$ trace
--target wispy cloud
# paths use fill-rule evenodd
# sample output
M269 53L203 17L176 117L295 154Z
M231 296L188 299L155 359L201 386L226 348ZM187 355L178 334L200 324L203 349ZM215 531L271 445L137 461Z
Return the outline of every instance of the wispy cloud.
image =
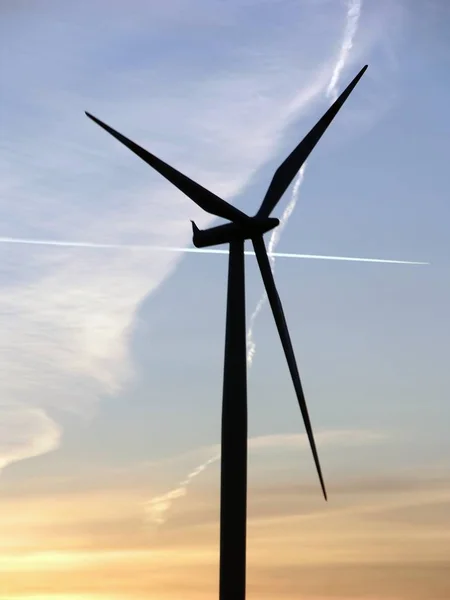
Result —
M167 520L173 501L186 495L190 485L195 478L205 471L207 467L220 460L220 444L203 449L204 454L210 457L194 468L175 488L164 494L153 497L145 506L147 521L152 524L160 525ZM316 438L321 445L342 447L381 443L388 437L385 433L367 430L332 430L328 431L317 431ZM308 448L308 440L306 434L272 434L263 436L249 437L248 446L250 452L270 451L276 449L293 449Z
M336 63L328 86L326 92L327 97L333 102L338 98L338 87L342 72L345 67L352 48L354 44L354 40L357 32L363 3L362 0L348 0L347 7L346 24L340 49Z
M140 63L140 49L132 50L133 43L145 44L139 19L121 21L127 11L115 7L107 27L100 33L96 25L104 3L98 1L89 6L88 16L81 10L52 9L47 12L15 15L9 26L17 34L6 38L10 56L16 57L3 75L9 86L1 113L9 116L1 147L3 172L1 205L3 232L25 237L75 238L116 243L143 241L166 245L182 246L189 238L189 216L204 224L210 219L178 195L85 119L83 109L91 109L155 150L225 197L231 197L240 190L256 167L266 158L284 123L279 118L282 100L273 93L284 83L285 91L292 65L268 78L249 61L224 65L213 73L202 65L198 73L182 77L184 63L168 77L169 64ZM1 419L11 436L30 440L28 456L54 448L56 424L42 412L51 407L89 415L100 397L118 391L131 372L127 348L127 336L137 305L174 270L179 257L174 254L159 255L151 264L143 254L118 252L101 255L95 250L36 248L31 251L11 247L2 266L0 302L2 396L9 404ZM26 443L18 450L5 448L2 464L27 456ZM163 15L164 25L170 32L170 16ZM14 416L15 407L20 413L20 419ZM30 34L28 45L22 42Z
M202 3L194 13L191 2L155 8L134 0L133 11L119 3L108 4L108 21L104 22L105 1L51 4L40 10L8 11L1 25L2 44L11 60L3 66L2 115L6 115L0 146L0 211L3 236L31 239L84 240L108 244L147 244L183 247L189 239L189 217L204 225L210 219L85 118L83 110L90 110L227 199L240 193L256 170L277 151L286 125L310 107L327 84L332 63L334 37L317 47L313 28L323 25L323 16L310 4L300 7L279 3L271 8L283 22L283 36L269 17L258 25L253 20L259 9L258 3ZM136 309L142 300L173 272L180 257L175 253L161 253L151 261L139 251L124 254L120 249L103 254L95 248L5 247L0 272L0 327L3 335L0 350L0 381L2 432L0 466L56 448L61 436L59 425L50 417L56 410L91 416L101 396L117 393L133 373L128 350L128 337ZM334 36L339 36L338 8L331 10L328 27ZM307 64L298 57L308 56Z
M40 455L53 450L58 447L60 440L60 433L59 429L43 410L24 407L14 404L9 406L5 404L0 404L0 412L2 417L0 425L0 469L9 464L31 457Z

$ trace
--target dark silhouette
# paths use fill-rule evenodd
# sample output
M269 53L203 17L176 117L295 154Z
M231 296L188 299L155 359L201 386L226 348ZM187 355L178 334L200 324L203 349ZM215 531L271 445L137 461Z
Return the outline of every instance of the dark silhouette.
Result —
M291 341L279 296L275 284L262 234L278 226L279 220L269 216L321 137L324 133L367 69L367 64L358 74L323 116L276 171L259 210L252 218L176 170L90 114L85 114L145 161L207 212L232 222L200 231L193 221L193 242L196 247L203 247L229 243L229 262L223 392L221 455L220 566L220 600L244 600L246 583L246 514L247 492L247 398L244 243L248 239L252 241L258 264L289 368L324 496L327 500L326 491L310 421Z

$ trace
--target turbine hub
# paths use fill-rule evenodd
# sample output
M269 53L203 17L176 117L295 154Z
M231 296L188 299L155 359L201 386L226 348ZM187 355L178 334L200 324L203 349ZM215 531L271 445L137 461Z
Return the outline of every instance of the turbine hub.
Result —
M254 217L249 219L249 223L244 225L234 222L221 225L204 230L200 230L192 220L193 236L193 245L198 248L219 245L229 243L233 241L251 239L263 234L278 226L281 222L276 218L262 218Z

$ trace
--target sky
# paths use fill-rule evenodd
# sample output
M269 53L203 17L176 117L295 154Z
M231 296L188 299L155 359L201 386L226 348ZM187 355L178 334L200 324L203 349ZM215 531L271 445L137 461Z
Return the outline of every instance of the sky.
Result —
M84 116L86 109L249 214L255 213L276 168L365 63L367 72L311 156L301 177L289 188L272 216L283 217L283 229L272 245L276 252L424 262L420 265L283 258L275 260L275 276L295 349L330 500L323 501L291 382L267 304L250 321L263 292L254 257L246 257L248 323L252 323L252 361L249 370L249 476L247 597L252 600L442 600L450 598L450 405L449 344L450 264L448 158L450 81L450 5L444 0L228 0L112 1L0 0L0 331L0 600L202 600L218 594L219 452L227 258L223 255L170 252L154 247L191 247L191 218L202 228L217 222Z

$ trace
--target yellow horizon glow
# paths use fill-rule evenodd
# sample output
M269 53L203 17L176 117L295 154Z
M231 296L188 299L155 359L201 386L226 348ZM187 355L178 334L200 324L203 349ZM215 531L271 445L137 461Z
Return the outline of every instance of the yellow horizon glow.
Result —
M192 489L172 510L167 522L160 527L149 527L145 517L145 492L133 489L82 490L72 493L0 498L0 600L174 600L182 597L188 600L205 600L218 594L218 511L215 484ZM445 484L386 490L381 483L377 491L368 493L352 484L350 493L343 488L327 506L314 495L297 493L295 489L274 485L268 495L251 489L249 508L248 539L248 599L262 600L275 597L282 600L363 600L366 581L375 587L374 600L405 600L428 600L450 587L450 578L446 573L450 555L450 488ZM413 578L420 570L429 574L430 597ZM319 572L327 572L327 577L319 577Z

